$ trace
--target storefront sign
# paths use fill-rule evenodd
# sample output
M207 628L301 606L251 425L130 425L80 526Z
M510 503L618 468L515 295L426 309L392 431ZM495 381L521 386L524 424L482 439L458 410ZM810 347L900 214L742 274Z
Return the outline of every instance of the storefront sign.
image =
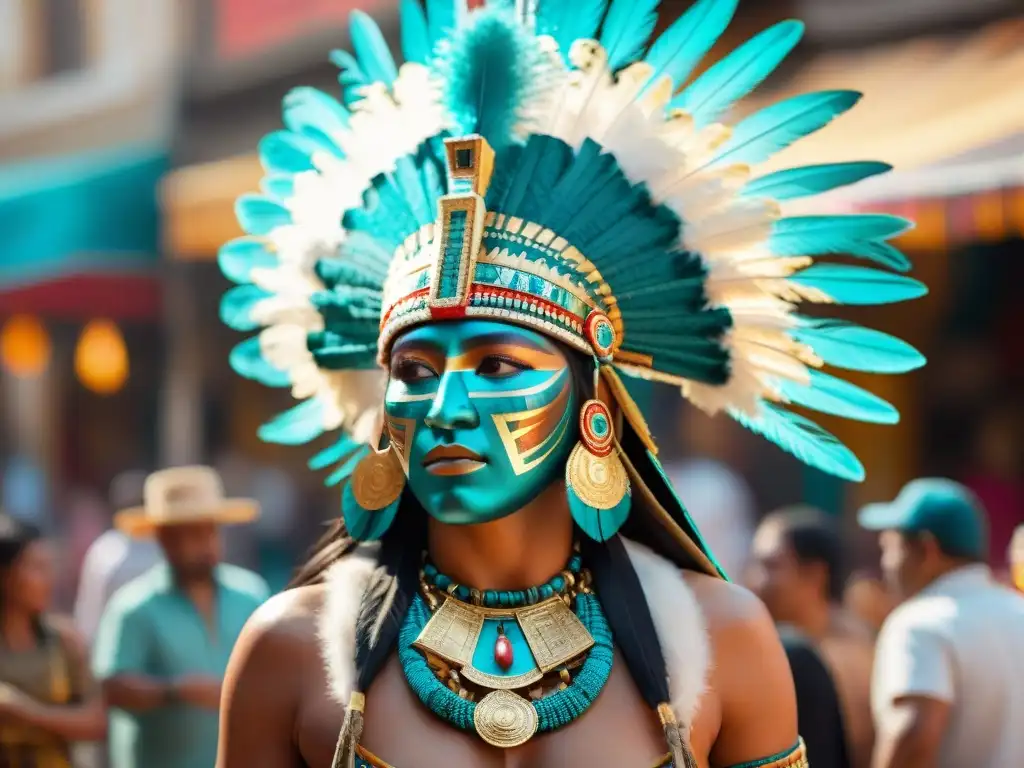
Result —
M226 60L244 58L302 37L311 32L331 26L343 26L352 10L359 9L372 13L388 3L383 0L218 0L216 5L217 49L219 58Z

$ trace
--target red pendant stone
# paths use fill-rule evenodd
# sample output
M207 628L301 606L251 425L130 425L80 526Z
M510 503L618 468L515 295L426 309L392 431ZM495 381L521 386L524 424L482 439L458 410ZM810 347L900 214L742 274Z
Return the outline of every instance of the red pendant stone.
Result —
M507 671L513 665L513 650L511 642L505 635L501 634L496 640L494 648L494 657L497 664L503 671Z

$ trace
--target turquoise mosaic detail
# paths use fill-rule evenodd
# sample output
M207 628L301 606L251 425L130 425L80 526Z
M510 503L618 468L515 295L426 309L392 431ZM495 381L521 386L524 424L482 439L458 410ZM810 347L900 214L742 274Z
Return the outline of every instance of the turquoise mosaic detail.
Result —
M597 342L604 348L611 346L614 341L614 333L610 325L602 323L599 326L597 330Z
M444 252L441 256L441 264L439 270L437 294L437 299L452 299L457 297L459 292L459 279L465 245L465 239L468 216L466 211L454 210L449 215L448 238Z
M603 414L599 414L593 417L591 427L594 433L598 436L603 436L607 434L608 430L608 422L606 418Z
M486 674L501 677L510 677L528 673L538 668L529 646L517 621L512 618L503 620L487 618L484 622L473 654L472 663L473 668ZM504 633L513 646L513 664L508 670L504 670L496 663L494 650L498 635L499 625L503 625Z

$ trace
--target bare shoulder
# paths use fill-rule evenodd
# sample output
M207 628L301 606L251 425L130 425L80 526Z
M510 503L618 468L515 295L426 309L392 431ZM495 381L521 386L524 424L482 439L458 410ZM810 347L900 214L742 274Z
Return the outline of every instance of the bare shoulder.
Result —
M317 652L317 617L324 603L325 588L322 584L286 590L272 597L260 606L252 615L246 624L235 647L234 655L248 656L265 654L269 656L282 653L302 655L310 651Z
M723 632L746 631L755 633L767 630L774 636L776 631L766 608L756 596L744 587L709 575L693 571L684 571L683 576L702 610L709 632L713 635Z
M684 578L701 607L707 626L713 662L708 686L720 713L720 720L711 754L713 763L727 765L738 764L783 752L796 743L797 733L795 693L788 661L776 628L766 608L757 597L741 586L700 573L684 572Z

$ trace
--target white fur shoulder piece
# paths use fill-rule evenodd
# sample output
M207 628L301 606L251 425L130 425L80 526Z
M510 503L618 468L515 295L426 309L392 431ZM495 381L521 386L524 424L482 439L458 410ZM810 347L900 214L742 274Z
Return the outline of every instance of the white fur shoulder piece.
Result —
M661 644L668 672L671 704L680 724L689 727L704 689L711 660L709 644L701 609L678 568L643 546L627 540L626 548L642 586ZM355 627L363 594L376 565L372 552L357 552L331 567L326 577L327 594L319 623L320 647L326 670L330 678L332 694L339 703L347 704L355 683Z
M710 645L702 611L696 599L678 567L638 543L624 539L625 547L642 586L655 628L658 634L669 677L670 702L678 722L687 730L690 726L705 688L711 661Z
M371 576L377 567L376 552L370 548L357 550L334 565L327 572L325 579L327 592L318 624L318 631L321 655L329 678L331 693L337 701L347 706L356 681L355 664L355 642L356 626L362 599Z

